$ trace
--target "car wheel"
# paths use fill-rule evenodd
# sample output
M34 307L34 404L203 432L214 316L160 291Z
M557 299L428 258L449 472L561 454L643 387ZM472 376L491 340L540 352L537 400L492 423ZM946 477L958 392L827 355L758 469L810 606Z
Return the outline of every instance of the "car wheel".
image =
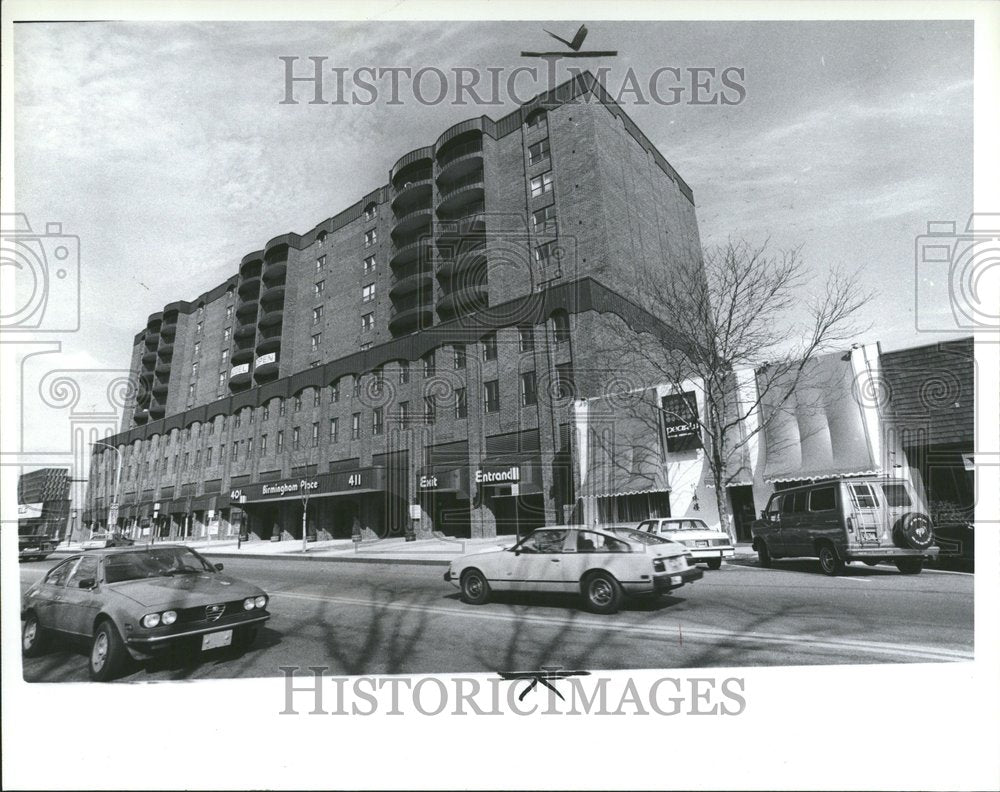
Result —
M461 577L461 596L463 601L469 604L478 605L484 604L489 600L490 594L490 587L484 575L478 569L470 569L463 573Z
M613 576L605 572L595 572L584 578L582 585L584 597L588 608L595 613L604 614L612 614L617 612L620 607L623 596L620 585Z
M894 541L897 546L908 549L925 550L933 544L933 532L930 519L926 515L918 513L907 513L899 521L894 530Z
M829 576L835 576L844 572L844 563L837 555L833 547L828 544L822 544L818 550L818 554L820 566L823 573Z
M709 559L707 562L707 566L712 570L717 570L721 568L722 562L722 558L716 559Z
M93 638L89 662L89 670L91 679L95 681L109 681L115 678L122 669L127 651L115 625L108 620L103 620L98 624Z
M46 632L39 622L36 615L32 612L27 615L22 628L22 652L24 656L29 657L39 656L44 649L48 636Z
M772 565L772 557L766 544L763 540L759 540L757 548L759 566L769 569Z
M897 558L894 563L901 574L919 574L922 570L924 563L923 557L912 557L908 558Z

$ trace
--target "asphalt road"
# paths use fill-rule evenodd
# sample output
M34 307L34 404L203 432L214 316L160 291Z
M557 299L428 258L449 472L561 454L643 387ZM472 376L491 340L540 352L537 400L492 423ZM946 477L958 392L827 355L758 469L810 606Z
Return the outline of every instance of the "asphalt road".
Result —
M774 569L760 569L753 560L731 563L657 601L635 601L615 616L599 616L583 611L572 597L508 595L481 607L462 604L454 587L442 580L443 566L338 563L226 558L226 572L258 584L270 593L272 618L249 653L237 655L228 650L158 659L133 668L123 680L155 680L281 676L280 666L325 666L332 675L528 671L551 665L569 669L680 668L727 666L959 661L973 659L973 575L927 570L916 576L902 576L892 566L849 566L845 575L833 579L820 574L815 560L777 562ZM25 660L24 676L27 681L86 681L86 646L59 644L43 656ZM21 564L22 592L58 560L53 559Z

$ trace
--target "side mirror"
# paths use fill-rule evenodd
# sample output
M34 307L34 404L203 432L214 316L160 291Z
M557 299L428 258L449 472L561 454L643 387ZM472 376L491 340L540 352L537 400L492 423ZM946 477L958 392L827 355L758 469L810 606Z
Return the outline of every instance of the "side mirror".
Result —
M214 567L216 571L222 571L224 567L224 563L216 563L215 562Z
M84 578L79 581L78 586L81 589L86 589L88 590L96 588L96 578Z

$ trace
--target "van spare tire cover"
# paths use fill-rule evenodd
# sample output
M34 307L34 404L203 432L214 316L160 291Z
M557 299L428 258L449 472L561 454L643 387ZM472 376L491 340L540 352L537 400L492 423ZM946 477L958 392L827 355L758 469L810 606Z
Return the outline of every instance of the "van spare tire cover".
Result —
M894 531L896 543L900 547L919 550L929 549L933 542L933 533L930 519L926 515L917 513L908 513L901 518Z

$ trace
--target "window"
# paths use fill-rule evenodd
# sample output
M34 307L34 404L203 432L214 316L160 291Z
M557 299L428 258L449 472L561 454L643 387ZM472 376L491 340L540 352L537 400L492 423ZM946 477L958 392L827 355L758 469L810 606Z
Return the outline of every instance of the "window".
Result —
M214 434L215 428L215 419L211 419L213 420L208 424L208 435L211 436Z
M335 403L339 402L340 398L340 386L339 380L332 384L329 389L330 395L330 402Z
M877 504L873 490L868 484L862 483L850 485L853 498L857 507L863 509L873 509L877 507Z
M294 452L300 449L300 427L294 427L293 429L292 444L292 448Z
M226 365L229 359L229 355L230 353L229 349L222 349L220 359L221 357L221 364Z
M94 556L84 556L75 567L72 573L66 580L66 587L79 589L82 582L86 585L86 581L92 581L96 583L98 575L98 559Z
M529 116L526 122L528 129L533 130L547 125L547 116L545 111L538 110L530 116Z
M376 205L373 203L365 207L364 211L366 220L371 220L375 218L376 214Z
M201 450L199 449L195 451L194 464L196 468L200 467L201 461Z
M836 499L834 486L817 488L810 493L809 506L809 511L821 511L836 509Z
M248 422L249 425L253 425L255 421L255 416L256 412L255 408L247 408Z
M882 483L882 489L883 495L887 506L891 508L906 507L911 506L911 501L905 485L896 483Z
M315 282L314 287L314 295L321 295L324 293L325 283L324 279L319 281Z
M494 413L499 411L499 385L498 380L485 381L483 390L484 410L487 413Z
M404 360L399 362L398 382L401 384L405 384L409 382L410 378L410 368L409 361Z
M552 190L552 173L550 171L535 177L531 178L530 182L531 194L532 197L538 197Z
M198 356L200 355L200 341L196 341L194 344L193 349L193 355L197 357Z
M373 409L372 417L372 434L376 436L383 434L384 419L382 407Z
M552 315L553 328L556 343L564 343L569 341L570 335L569 317L565 311L557 310Z
M232 332L232 328L228 327L224 329L223 338L223 342L227 342L231 340Z
M283 448L283 430L278 430L276 438L276 452L281 455Z
M233 428L238 429L241 424L241 413L236 413L233 417Z
M321 323L323 318L323 306L319 306L312 309L312 324L316 325Z
M407 424L409 415L409 402L404 401L399 403L398 410L398 419L400 424L404 426Z
M801 513L807 511L807 501L808 491L799 491L785 494L782 507L782 514L795 513Z
M226 372L220 372L218 380L218 388L221 390L225 386L226 382Z
M293 397L293 412L297 412L301 411L302 407L302 399L301 394L298 394Z
M377 233L376 229L371 229L365 232L365 239L364 244L366 248L376 244L377 240Z
M519 351L522 352L530 351L534 349L534 344L533 327L518 327L519 339Z
M601 534L585 531L578 532L576 547L577 552L629 552L629 547L627 543L617 539Z
M375 256L372 255L365 258L363 262L363 268L365 273L374 273L376 264Z
M327 236L327 231L321 231L317 237L317 241L320 246L324 246Z
M558 259L555 242L550 241L538 246L534 250L534 258L539 267L546 267L552 264L558 264Z
M313 388L313 407L319 407L321 402L321 392L319 388Z
M311 445L315 447L319 445L319 423L315 421L312 425Z
M234 306L230 305L226 307L226 312L225 316L226 320L228 320L232 318L233 314L233 307Z
M353 382L353 398L359 398L361 394L361 386L362 382L360 376L355 376Z
M373 312L364 314L361 318L361 327L362 331L369 331L373 328L374 314Z
M360 439L360 421L361 413L352 413L352 426L351 431L352 439Z
M238 456L239 446L238 442L233 442L231 450L231 461L238 461Z
M368 341L360 343L360 351L364 351L372 348L374 342Z
M550 205L532 213L532 217L533 229L536 234L551 234L556 232L556 224L555 207Z
M265 404L262 409L262 421L266 421L269 420L270 409L269 404Z
M338 443L338 418L330 418L329 421L329 443Z
M529 146L528 150L529 154L529 165L536 165L549 158L549 140L546 138Z
M326 260L326 256L322 255L317 258L316 263L316 269L321 270L325 266Z
M567 529L556 529L552 530L537 530L516 547L524 553L541 553L550 554L561 553L567 536L569 532Z
M198 305L197 312L198 319L202 317L204 312L204 306L202 305Z
M528 406L535 405L537 401L536 381L535 372L531 371L521 374L521 406Z
M286 404L284 400L279 398L278 402L279 406L279 417L285 416L286 412Z
M311 351L315 352L319 350L321 341L322 333L316 333L311 336Z
M253 456L254 444L254 438L250 436L247 440L247 456L248 458Z
M365 303L374 301L375 297L375 283L364 285L362 291L362 302Z
M455 419L462 419L467 418L468 413L467 402L467 392L465 388L455 388Z
M195 387L194 383L190 383L188 387L188 391L187 396L188 402L193 401L195 392Z
M433 350L422 356L423 366L423 373L424 377L432 377L435 373L435 363L434 352Z
M458 370L466 368L466 348L464 344L457 344L453 346L454 354L454 369Z
M436 420L436 407L434 399L432 396L425 396L424 400L425 414L425 419L427 423L433 424Z
M570 399L575 397L575 387L572 364L566 363L555 366L556 380L556 393L560 399Z
M264 456L267 454L267 446L268 434L262 434L261 436L260 449L261 455Z
M491 333L481 339L483 345L482 358L485 361L495 360L497 356L497 342L495 333Z
M196 325L195 331L196 335L201 335L203 330L203 323L199 321Z

